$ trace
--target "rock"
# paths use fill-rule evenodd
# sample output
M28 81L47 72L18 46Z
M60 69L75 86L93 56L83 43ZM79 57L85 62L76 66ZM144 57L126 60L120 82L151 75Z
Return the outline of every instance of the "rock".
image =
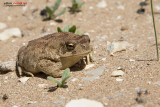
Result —
M7 27L8 26L4 23L0 22L0 30L1 30Z
M42 88L48 86L48 84L38 84L38 87Z
M127 48L131 46L128 42L124 41L112 42L107 41L107 51L112 55L116 52L123 51L127 49Z
M77 78L74 78L70 81L74 82L78 80Z
M28 101L27 104L32 104L37 103L37 101Z
M124 10L126 8L122 5L119 5L117 8L121 10Z
M9 71L14 71L15 69L16 61L12 61L2 62L0 60L0 71L4 71L2 72Z
M57 24L58 23L52 22L50 22L50 26L56 26Z
M102 103L92 100L84 99L80 99L78 100L72 100L68 103L67 103L65 107L104 107Z
M28 81L30 77L23 77L21 78L17 79L24 84Z
M97 4L97 7L101 8L105 8L107 5L106 1L104 0L103 0Z
M124 74L125 73L121 70L115 70L117 71L113 71L111 75L113 77L123 76Z
M124 80L120 78L117 78L116 81L118 82L122 82Z
M19 28L11 28L6 30L5 30L1 33L0 34L0 40L4 41L12 37L21 37L22 35L22 34Z
M87 69L91 68L95 66L95 64L88 64L90 65L86 65L85 69Z
M105 70L105 68L106 67L102 66L98 68L84 73L91 76L87 77L84 77L81 79L85 80L92 81L96 79L99 79L99 76L102 75Z
M90 10L94 9L93 6L90 6L89 8Z
M129 59L130 62L134 62L136 60L134 59Z

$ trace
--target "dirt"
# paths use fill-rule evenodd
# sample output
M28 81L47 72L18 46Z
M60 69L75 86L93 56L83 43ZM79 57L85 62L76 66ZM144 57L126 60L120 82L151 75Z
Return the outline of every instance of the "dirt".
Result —
M53 5L56 0L22 0L27 3L26 7L16 6L9 7L3 6L4 2L14 2L17 0L1 0L0 3L0 22L6 23L8 27L6 28L18 27L23 32L24 36L21 38L12 38L6 41L0 41L0 59L2 62L16 59L18 49L25 43L36 38L40 37L45 33L55 33L58 26L62 28L67 25L75 25L84 33L88 33L94 48L93 55L95 62L93 62L94 66L88 69L75 72L71 72L71 77L67 81L68 88L59 88L54 90L55 84L45 78L47 77L42 74L31 78L24 84L18 81L18 78L15 72L1 73L0 76L0 107L9 107L13 106L24 107L64 107L70 100L75 99L85 98L98 101L107 107L135 107L138 105L142 105L145 107L160 107L160 62L154 60L150 61L152 59L156 59L156 52L152 19L150 7L150 3L146 6L144 14L137 14L137 10L140 8L139 4L142 0L106 0L107 6L106 8L101 8L97 7L98 0L84 0L86 4L82 7L82 11L76 14L70 14L68 11L63 15L57 18L63 20L63 23L58 23L53 20L47 21L42 21L42 18L39 13L47 5ZM130 48L125 51L118 52L111 56L106 52L107 41L119 41L121 38L134 46L132 49ZM86 72L93 70L101 66L105 66L105 71L99 78L92 81L83 80ZM154 8L157 31L158 36L160 35L159 28L160 30L160 13L157 8ZM111 77L111 73L119 67L123 68L125 75L118 77ZM59 10L63 9L65 7L71 6L71 1L63 0ZM154 5L157 6L160 2L159 0L154 0ZM124 79L120 82L116 81L117 78ZM128 59L135 59L138 61L131 61ZM74 77L78 80L73 81ZM53 22L53 26L49 24ZM160 37L157 38L160 40Z

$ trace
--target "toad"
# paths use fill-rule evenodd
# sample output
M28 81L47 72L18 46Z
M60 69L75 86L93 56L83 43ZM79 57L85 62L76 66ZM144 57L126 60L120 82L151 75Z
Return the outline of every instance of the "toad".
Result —
M17 71L19 75L20 76L24 74L29 74L27 75L33 76L37 73L42 72L53 77L61 77L62 73L63 73L64 69L68 68L72 66L82 59L83 57L88 55L92 50L92 48L90 44L90 40L89 36L85 35L83 35L81 36L73 33L67 32L58 32L60 33L55 33L30 41L27 46L24 46L19 49L17 57L16 66Z

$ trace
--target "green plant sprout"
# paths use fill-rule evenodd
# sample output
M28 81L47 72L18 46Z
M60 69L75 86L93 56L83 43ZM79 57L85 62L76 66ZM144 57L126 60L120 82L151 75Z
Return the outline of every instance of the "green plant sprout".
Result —
M70 12L75 13L76 12L80 12L80 8L86 3L84 2L79 1L81 0L71 0L72 4L72 7L70 8Z
M153 8L152 0L150 0L151 4L151 10L152 14L153 24L155 36L156 45L157 57L157 61L159 61L159 56L158 47L158 43L156 30L154 17Z
M59 27L57 27L57 31L60 32L70 32L80 35L82 35L82 33L79 29L76 33L76 28L78 28L74 25L72 26L68 25L66 26L65 26L63 30Z
M43 20L49 20L54 19L58 16L60 16L66 12L66 8L65 8L61 11L59 13L55 14L55 12L59 7L62 0L56 0L56 2L53 7L50 7L46 6L47 16L48 17Z
M58 84L56 85L59 87L66 88L67 87L66 82L67 79L70 78L70 69L68 68L66 69L65 70L62 75L62 79L63 80L59 81L54 78L50 76L47 77L47 80L49 80Z

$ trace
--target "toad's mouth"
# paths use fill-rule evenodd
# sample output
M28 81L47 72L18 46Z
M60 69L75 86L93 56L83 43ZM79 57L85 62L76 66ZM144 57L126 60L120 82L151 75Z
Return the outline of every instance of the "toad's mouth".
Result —
M90 52L91 54L91 50L88 51L84 53L76 54L70 54L72 55L68 54L70 55L64 54L66 55L61 55L61 59L62 58L75 57L80 57L87 56Z

